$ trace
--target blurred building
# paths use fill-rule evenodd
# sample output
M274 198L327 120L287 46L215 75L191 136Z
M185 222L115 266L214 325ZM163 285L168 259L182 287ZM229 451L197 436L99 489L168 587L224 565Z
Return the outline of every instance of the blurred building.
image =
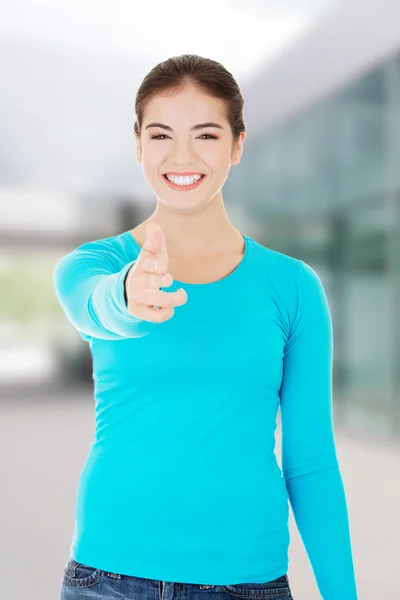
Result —
M233 169L224 190L232 203L256 215L261 228L257 239L268 246L304 260L318 272L327 293L334 324L334 406L337 422L376 435L400 437L400 3L386 0L366 2L350 0L340 3L317 27L298 40L275 64L260 72L244 91L247 139L240 169Z
M146 204L140 199L132 197L81 197L29 185L1 185L0 190L0 399L12 393L32 393L35 388L52 387L62 380L84 380L91 384L91 363L89 349L65 317L54 292L53 275L55 266L63 255L86 241L115 235L136 225L146 210Z
M26 252L26 248L33 249L55 249L64 252L88 240L118 234L125 226L127 230L136 224L141 214L145 212L146 206L140 198L128 197L102 197L98 194L91 196L78 196L28 185L13 185L0 185L0 247L5 252L11 249Z

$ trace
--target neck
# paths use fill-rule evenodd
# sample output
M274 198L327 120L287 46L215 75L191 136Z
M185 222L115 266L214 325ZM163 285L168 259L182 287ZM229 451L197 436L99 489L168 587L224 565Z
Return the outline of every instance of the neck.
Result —
M141 226L145 233L145 225L152 221L158 222L163 229L166 239L166 245L171 256L203 256L229 252L234 248L243 243L241 234L231 223L225 210L221 193L218 197L214 197L200 212L184 214L171 211L167 206L159 202L154 212Z

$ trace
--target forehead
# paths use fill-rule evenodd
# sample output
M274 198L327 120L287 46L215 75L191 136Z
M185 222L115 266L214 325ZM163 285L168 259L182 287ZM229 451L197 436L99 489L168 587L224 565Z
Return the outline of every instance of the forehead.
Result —
M147 121L157 119L168 125L179 124L182 126L191 126L195 123L211 120L217 121L221 123L225 120L225 105L224 101L209 94L192 85L187 85L184 88L164 91L156 95L148 102L144 116L144 125Z

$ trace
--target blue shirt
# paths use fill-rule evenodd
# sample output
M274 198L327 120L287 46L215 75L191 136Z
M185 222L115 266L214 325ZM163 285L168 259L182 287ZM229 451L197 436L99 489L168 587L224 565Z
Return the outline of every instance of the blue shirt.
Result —
M124 277L141 250L130 232L82 244L60 259L54 271L55 292L68 319L92 349L96 432L80 476L76 498L75 525L70 552L74 560L111 572L167 581L221 585L248 582L267 582L288 572L289 502L323 600L353 600L357 598L345 493L335 446L332 410L332 322L325 291L316 272L303 261L270 249L244 234L245 252L240 264L227 276L211 283L191 284L175 280L166 292L184 288L188 297L186 305L175 307L174 317L162 323L143 321L129 313L124 298ZM275 433L279 407L282 427L282 470L275 456Z

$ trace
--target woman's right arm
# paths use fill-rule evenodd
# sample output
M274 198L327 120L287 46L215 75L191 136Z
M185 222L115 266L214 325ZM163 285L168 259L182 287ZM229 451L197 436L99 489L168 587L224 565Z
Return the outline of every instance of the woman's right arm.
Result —
M128 311L125 295L125 279L130 268L137 260L129 261L120 271L116 266L116 259L105 250L93 248L93 241L90 245L84 244L63 257L57 264L54 271L53 279L57 297L67 317L85 340L91 337L112 340L143 337L153 330L155 323L137 318Z

